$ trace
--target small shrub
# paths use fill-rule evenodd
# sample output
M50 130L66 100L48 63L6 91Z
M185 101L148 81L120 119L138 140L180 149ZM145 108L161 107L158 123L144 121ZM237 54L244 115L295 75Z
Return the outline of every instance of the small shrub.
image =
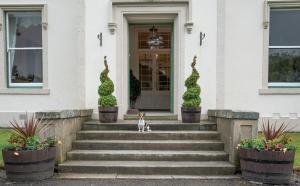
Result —
M117 105L117 101L115 96L111 95L114 91L114 86L113 82L108 76L109 71L107 63L106 56L104 58L104 62L105 68L102 72L100 76L101 85L100 85L98 89L98 93L100 97L98 101L98 105L101 107L113 107Z
M196 56L195 56L191 65L193 70L192 69L192 74L186 79L185 84L185 85L187 88L186 92L183 95L183 99L184 101L182 105L185 108L197 108L200 106L201 102L200 93L201 93L201 89L197 82L200 77L199 73L198 72L195 67L196 63Z

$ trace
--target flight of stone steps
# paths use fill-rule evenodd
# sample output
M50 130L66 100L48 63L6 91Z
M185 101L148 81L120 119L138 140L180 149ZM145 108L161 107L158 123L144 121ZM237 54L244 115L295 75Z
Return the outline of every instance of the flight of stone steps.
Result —
M78 132L77 138L73 143L73 147L72 151L68 152L66 161L58 166L59 173L101 174L140 175L185 175L196 176L209 175L213 176L220 175L233 175L235 171L235 167L228 162L228 155L224 151L224 144L220 139L220 135L216 129L216 123L202 120L200 124L185 124L174 121L149 121L152 132L138 133L137 128L136 121L121 121L115 124L104 124L97 121L88 121L83 124L82 130Z

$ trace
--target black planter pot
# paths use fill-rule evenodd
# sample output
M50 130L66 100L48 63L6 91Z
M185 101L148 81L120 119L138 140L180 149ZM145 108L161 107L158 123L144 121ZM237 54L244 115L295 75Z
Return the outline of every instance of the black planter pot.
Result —
M201 118L201 107L197 108L187 108L181 107L182 118L182 122L185 123L199 123Z
M99 113L99 118L100 122L105 123L113 123L117 122L118 112L118 107L98 107Z
M49 178L53 176L55 163L56 151L56 147L51 147L45 150L22 151L14 151L6 149L2 150L3 157L7 178L12 181L36 181L45 179ZM20 154L17 157L14 153L16 152Z
M242 174L242 177L248 180L265 183L266 184L289 184L290 178L292 174L293 169L293 165L295 154L295 152L291 151L284 152L280 151L258 151L254 149L239 149L239 155Z

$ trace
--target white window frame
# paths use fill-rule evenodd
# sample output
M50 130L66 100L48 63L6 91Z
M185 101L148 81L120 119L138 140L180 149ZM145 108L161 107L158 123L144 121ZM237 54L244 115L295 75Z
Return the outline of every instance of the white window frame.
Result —
M0 66L0 94L48 94L51 92L48 88L48 73L47 42L48 36L47 29L48 24L47 21L47 4L27 4L25 5L10 5L0 6ZM17 12L20 11L40 11L42 18L42 47L25 48L28 49L42 49L42 61L43 79L43 83L11 83L10 76L9 63L7 57L7 53L9 49L8 42L6 42L8 35L6 24L7 20L6 12Z
M41 87L43 86L43 82L39 83L12 83L11 80L12 76L11 71L12 68L11 67L10 55L9 54L10 50L16 50L14 51L21 50L42 50L42 54L43 52L43 46L41 47L31 47L17 48L13 48L9 46L9 26L8 28L9 20L9 14L17 12L23 12L21 11L5 11L5 16L6 38L6 53L7 58L6 62L8 67L7 70L7 78L8 86L9 88L16 87ZM42 11L38 11L41 15L42 17ZM30 11L33 12L37 10L35 10ZM43 65L43 61L42 59L42 63ZM43 42L42 43L43 45Z
M282 95L287 94L300 94L300 83L284 83L280 82L276 83L269 83L268 79L269 71L269 49L274 48L300 48L300 46L269 46L270 23L270 12L271 8L300 8L300 0L265 0L264 5L264 19L263 23L264 35L264 43L263 41L264 49L263 61L262 72L262 89L258 90L260 94L278 94Z

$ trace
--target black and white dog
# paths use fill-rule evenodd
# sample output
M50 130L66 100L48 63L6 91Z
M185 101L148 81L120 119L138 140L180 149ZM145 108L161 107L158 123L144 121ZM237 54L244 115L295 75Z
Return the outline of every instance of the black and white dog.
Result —
M139 132L144 132L146 130L148 132L152 131L151 130L149 124L145 122L144 118L145 114L146 113L139 113L138 129Z

